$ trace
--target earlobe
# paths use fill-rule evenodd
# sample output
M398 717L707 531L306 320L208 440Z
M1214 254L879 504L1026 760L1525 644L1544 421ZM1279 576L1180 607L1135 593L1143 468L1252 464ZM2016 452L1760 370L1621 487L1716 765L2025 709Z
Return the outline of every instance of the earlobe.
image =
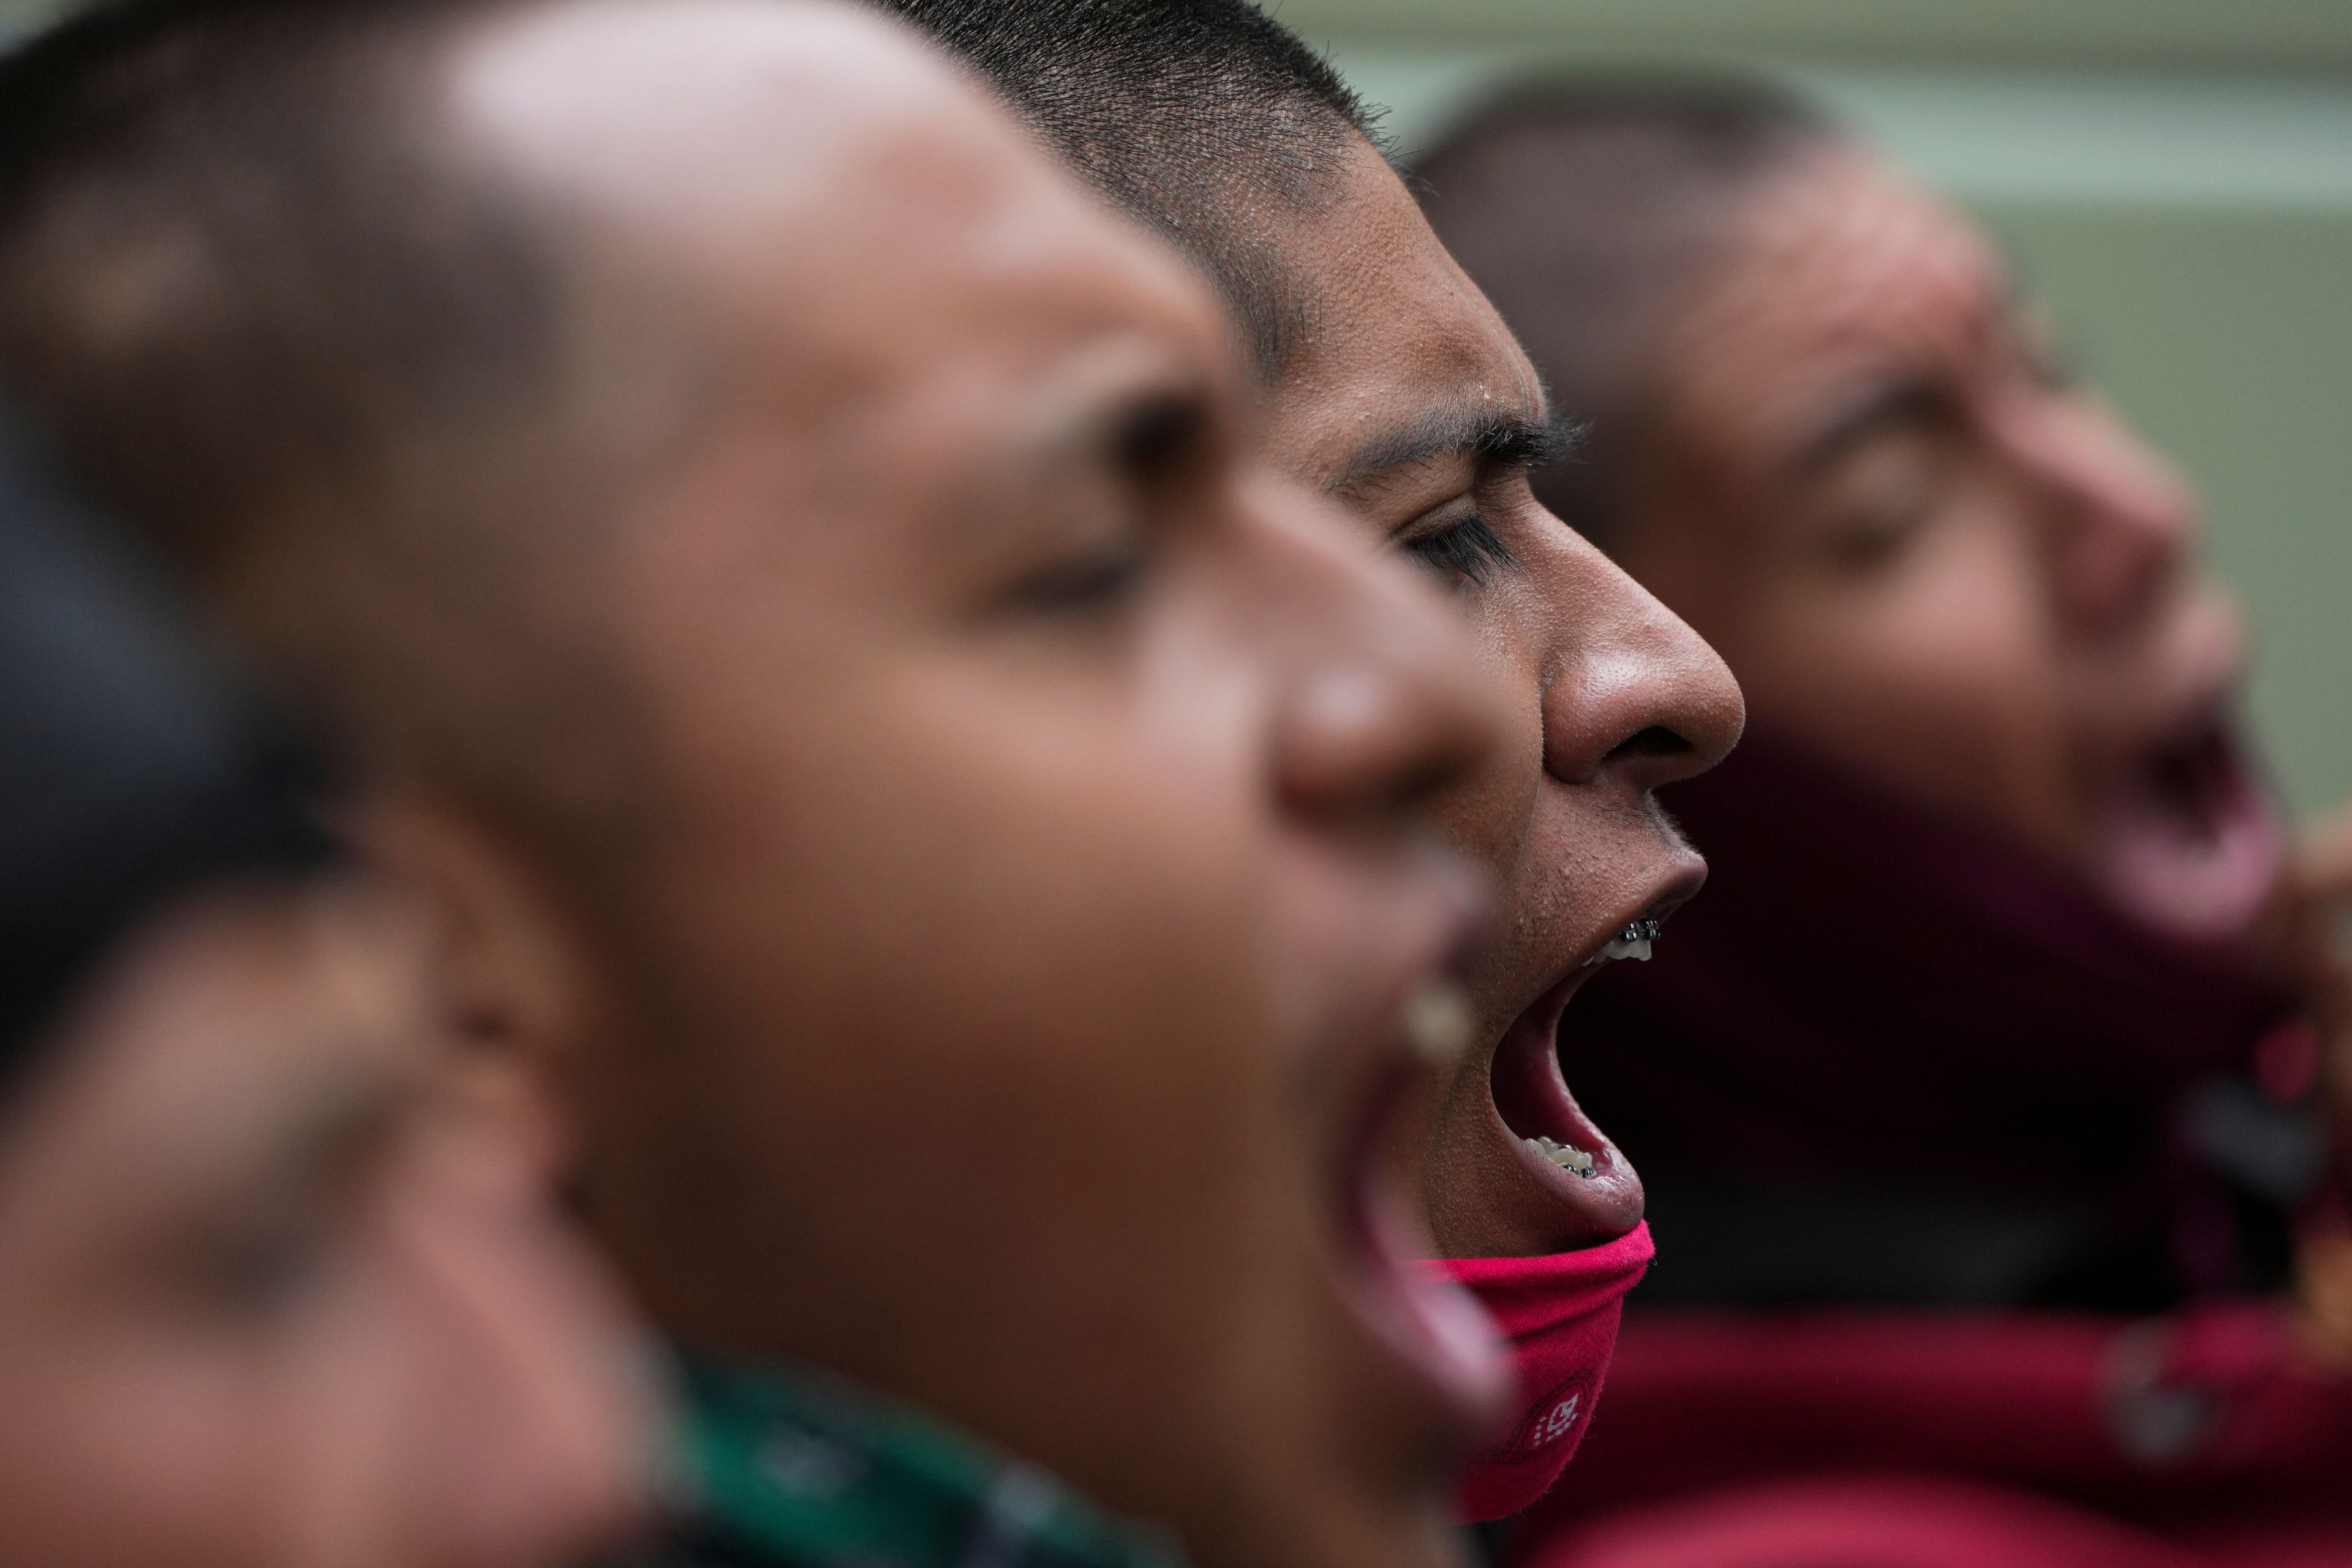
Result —
M590 1020L599 1016L585 943L532 861L471 815L438 800L387 791L355 805L348 818L349 837L368 863L416 896L430 927L432 953L428 973L433 1015L444 1038L449 1084L464 1104L509 1122L552 1173L570 1166L572 1115Z

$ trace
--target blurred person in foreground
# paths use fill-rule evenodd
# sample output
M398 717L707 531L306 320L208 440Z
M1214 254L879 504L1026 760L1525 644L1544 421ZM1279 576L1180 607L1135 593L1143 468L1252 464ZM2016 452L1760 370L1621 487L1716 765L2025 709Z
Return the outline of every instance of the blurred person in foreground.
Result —
M1471 1286L1513 1339L1521 1384L1515 1418L1466 1474L1462 1510L1475 1520L1513 1513L1544 1492L1577 1447L1601 1387L1622 1300L1651 1257L1641 1177L1561 1079L1553 1039L1578 991L1612 959L1646 957L1663 922L1697 890L1706 868L1656 805L1654 789L1713 766L1739 734L1741 700L1721 661L1684 625L1529 493L1528 472L1562 441L1540 381L1496 313L1441 246L1372 136L1370 114L1318 58L1247 0L887 0L973 65L1092 185L1187 253L1214 281L1241 325L1273 458L1286 475L1329 496L1360 528L1449 588L1510 701L1507 742L1443 791L1437 811L1448 834L1503 882L1496 930L1471 968L1472 1045L1440 1092L1427 1143L1408 1152L1445 1271Z
M12 431L0 443L0 1556L39 1568L127 1568L161 1563L256 1568L554 1568L604 1544L642 1502L650 1440L615 1293L548 1204L530 1150L487 1109L454 1092L425 1005L425 931L405 900L345 862L312 819L305 773L209 677L205 660L29 465Z
M1520 333L1562 407L1593 423L1579 458L1538 475L1538 492L1721 649L1749 695L1754 729L1735 761L1667 801L1717 868L1709 900L1680 924L1674 964L1597 984L1561 1043L1570 1077L1643 1163L1674 1262L1654 1275L1624 1336L1612 1408L1581 1472L1520 1541L1541 1562L1843 1561L2168 1562L2181 1549L2125 1522L2254 1552L2341 1553L2352 1516L2352 1403L2280 1301L2301 1233L2308 1260L2336 1252L2318 1121L2318 1040L2296 991L2285 832L2234 718L2245 649L2236 608L2196 563L2197 506L2184 480L2067 371L1990 242L1959 214L1801 108L1746 88L1601 83L1507 101L1418 163L1434 226ZM1940 1493L1858 1478L1900 1473L2021 1483L2030 1494ZM1596 1511L1639 1500L1714 1495L1706 1506L1594 1525ZM2112 1512L2044 1516L2039 1492Z
M768 0L573 0L457 5L168 0L99 13L21 56L0 82L0 370L284 680L338 716L360 756L364 840L436 895L448 927L437 976L452 1013L544 1084L579 1208L681 1356L688 1400L671 1563L1149 1564L1181 1551L1217 1568L1439 1568L1454 1558L1451 1478L1495 1413L1504 1366L1473 1302L1417 1266L1426 1236L1384 1161L1423 1078L1461 1048L1458 966L1483 900L1430 815L1496 744L1496 703L1441 597L1265 468L1222 314L1181 261L1098 206L960 73L870 12Z

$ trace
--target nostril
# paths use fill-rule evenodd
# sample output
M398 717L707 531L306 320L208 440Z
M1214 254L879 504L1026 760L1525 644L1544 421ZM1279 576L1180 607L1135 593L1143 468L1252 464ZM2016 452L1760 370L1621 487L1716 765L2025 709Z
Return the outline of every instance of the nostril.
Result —
M1696 751L1691 742L1675 731L1664 726L1654 725L1641 730L1612 748L1604 759L1604 763L1640 758L1671 759L1688 756Z

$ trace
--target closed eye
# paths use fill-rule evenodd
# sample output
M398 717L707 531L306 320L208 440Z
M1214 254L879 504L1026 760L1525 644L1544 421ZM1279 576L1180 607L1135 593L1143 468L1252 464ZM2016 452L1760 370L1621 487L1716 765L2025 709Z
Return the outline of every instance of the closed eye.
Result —
M1009 597L1009 606L1023 613L1043 616L1080 614L1103 609L1128 599L1140 587L1152 563L1152 542L1139 533L1109 542L1090 552L1045 565L1015 586Z
M1450 585L1484 586L1497 571L1517 563L1512 551L1483 518L1474 513L1450 526L1408 542L1406 552Z

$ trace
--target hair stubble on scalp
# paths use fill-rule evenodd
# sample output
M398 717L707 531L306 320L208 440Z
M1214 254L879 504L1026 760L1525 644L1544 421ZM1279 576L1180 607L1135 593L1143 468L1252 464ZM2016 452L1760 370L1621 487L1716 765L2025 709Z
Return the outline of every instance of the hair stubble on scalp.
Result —
M470 24L513 6L445 0L134 0L89 12L0 64L0 386L29 410L112 508L218 602L274 676L300 675L292 695L336 715L369 763L451 792L526 837L610 839L646 807L627 740L629 704L596 633L595 540L626 479L677 437L691 377L623 260L456 144L436 110L439 68Z
M1354 145L1381 146L1371 114L1322 57L1247 0L875 0L938 41L995 88L1042 139L1117 206L1160 233L1206 271L1237 317L1244 347L1262 382L1275 383L1312 323L1309 309L1281 261L1276 237L1295 214L1326 211L1339 196L1345 156Z
M1584 424L1588 437L1573 457L1532 475L1538 500L1606 551L1622 547L1631 492L1654 443L1664 352L1676 314L1734 245L1748 205L1769 183L1812 155L1844 145L1843 133L1803 101L1748 77L1590 75L1540 80L1502 96L1413 161L1412 173L1434 230L1519 336L1563 415Z

